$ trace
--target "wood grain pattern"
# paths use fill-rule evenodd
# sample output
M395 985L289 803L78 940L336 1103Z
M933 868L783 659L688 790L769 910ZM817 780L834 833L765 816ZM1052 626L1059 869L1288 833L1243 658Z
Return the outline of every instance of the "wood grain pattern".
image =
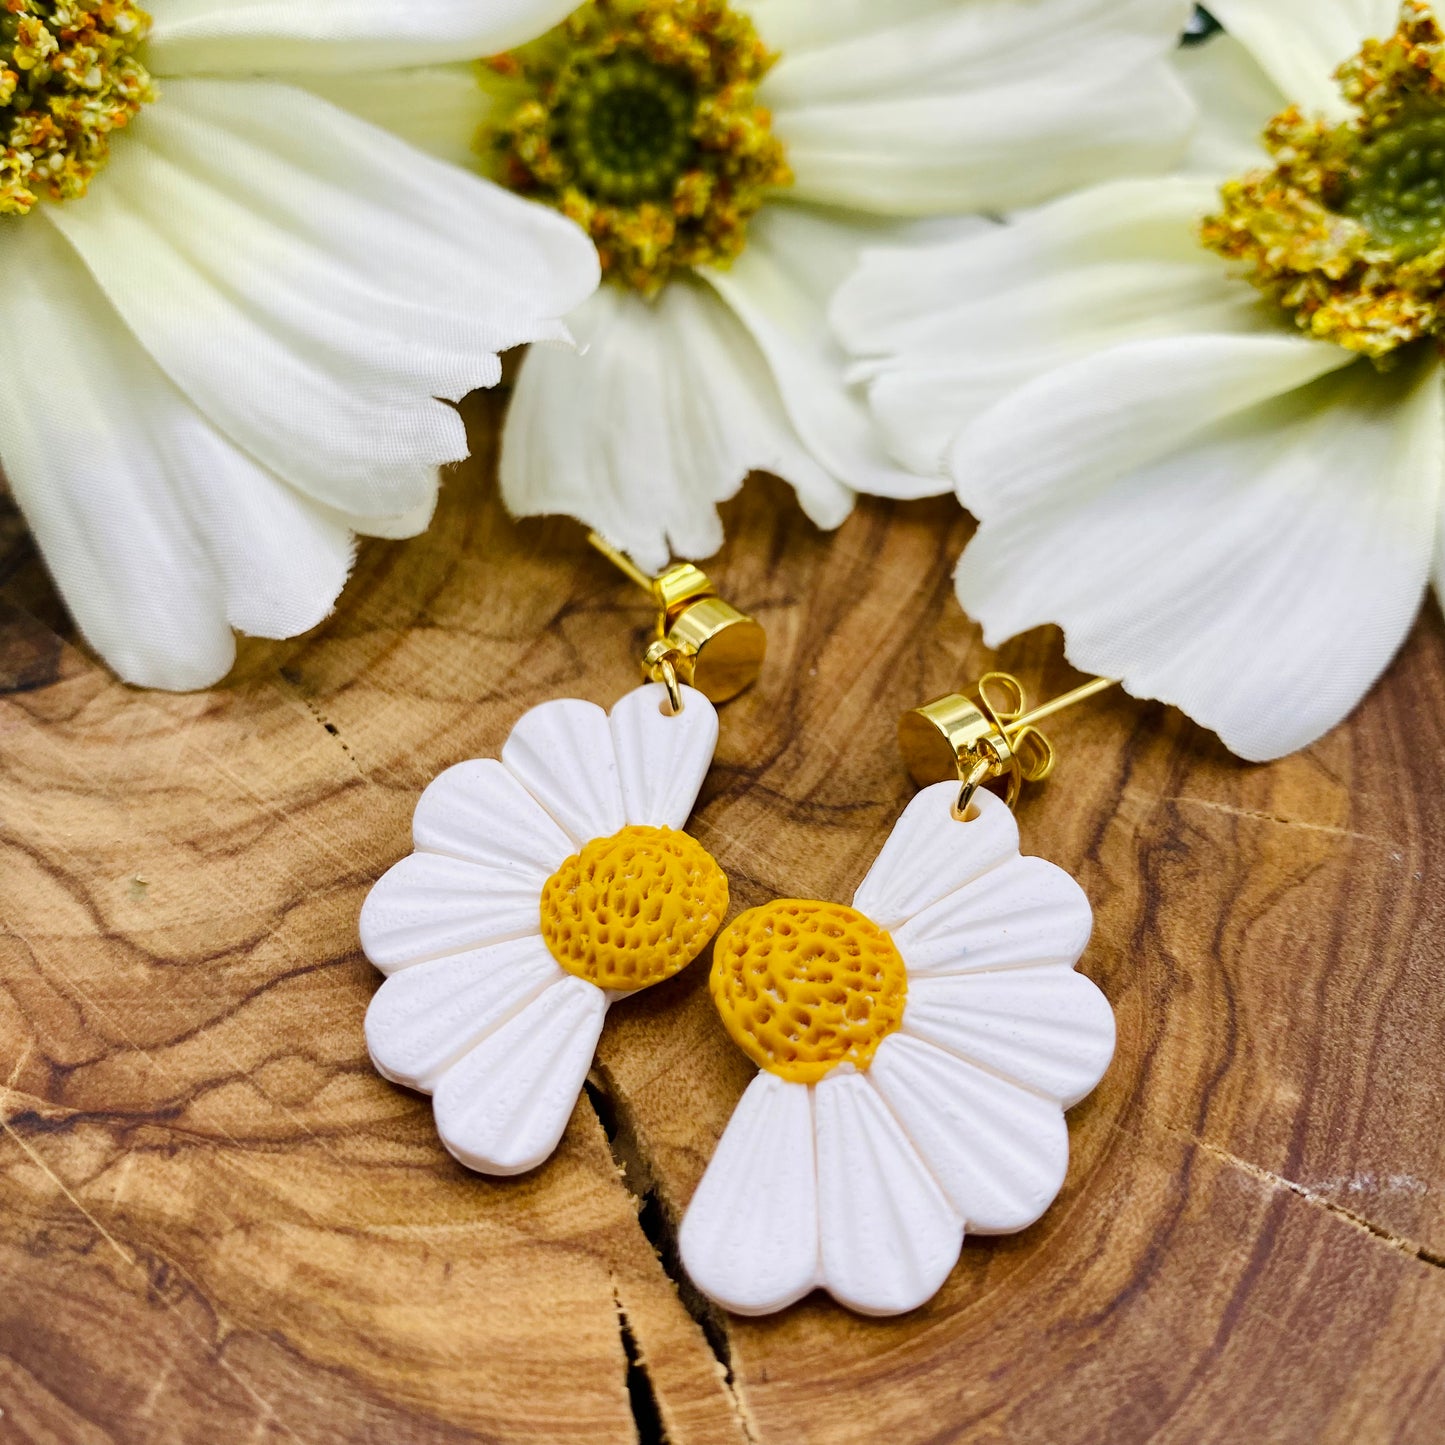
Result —
M915 1316L870 1323L816 1300L765 1322L721 1318L676 1283L670 1233L751 1070L710 1013L700 967L612 1013L594 1078L555 1160L527 1178L497 1184L466 1175L437 1146L426 1101L381 1082L365 1060L360 1018L378 979L358 953L355 918L369 884L404 850L417 791L446 764L495 751L522 709L557 694L611 701L628 686L646 609L565 523L512 525L491 496L495 398L472 407L479 458L452 478L433 532L412 544L369 544L337 616L305 640L245 646L236 678L208 695L174 698L123 689L78 649L14 514L0 520L0 1120L0 1441L132 1445L286 1442L765 1445L1420 1442L1445 1436L1445 821L1445 629L1433 607L1359 717L1303 757L1248 769L1174 712L1119 696L1055 724L1061 774L1020 809L1025 846L1078 874L1099 921L1084 967L1115 1001L1121 1036L1114 1069L1072 1118L1073 1162L1063 1196L1040 1224L1016 1238L970 1241L945 1291ZM952 601L947 574L968 529L952 504L868 505L835 537L813 533L778 485L758 480L729 511L730 544L714 572L769 628L772 657L762 686L723 710L721 747L694 829L731 875L735 910L784 894L848 897L911 792L891 740L896 712L1003 662L1044 696L1072 681L1055 636L1040 633L993 657Z

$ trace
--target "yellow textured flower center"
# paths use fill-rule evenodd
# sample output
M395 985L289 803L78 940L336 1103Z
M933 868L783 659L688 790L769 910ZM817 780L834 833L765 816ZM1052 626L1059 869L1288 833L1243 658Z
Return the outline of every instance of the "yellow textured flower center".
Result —
M544 886L540 907L542 937L561 967L607 990L635 991L664 981L691 963L706 946L725 917L729 900L726 876L702 846L685 833L665 828L630 826L609 837L591 841L561 865Z
M125 126L156 93L150 77L135 55L150 26L150 17L128 0L0 0L0 214L27 214L43 196L60 201L82 196L108 156L111 133Z
M773 189L792 182L783 146L772 132L769 113L756 102L756 87L773 61L749 20L720 0L591 0L553 31L527 47L485 63L490 81L504 76L516 84L504 118L483 128L482 153L500 162L501 178L515 189L561 210L585 228L596 242L608 278L653 295L678 268L729 264L744 248L748 223Z
M732 1039L762 1068L793 1082L813 1084L843 1062L865 1071L883 1040L901 1025L907 993L907 972L890 935L854 908L830 903L784 899L746 912L733 921L717 940L710 980L712 998Z
M1225 184L1222 209L1202 222L1201 239L1212 250L1243 265L1246 277L1309 333L1383 362L1404 346L1425 338L1445 339L1445 36L1427 4L1406 0L1395 35L1370 42L1337 72L1343 94L1357 114L1341 124L1290 109L1271 120L1263 140L1276 164Z

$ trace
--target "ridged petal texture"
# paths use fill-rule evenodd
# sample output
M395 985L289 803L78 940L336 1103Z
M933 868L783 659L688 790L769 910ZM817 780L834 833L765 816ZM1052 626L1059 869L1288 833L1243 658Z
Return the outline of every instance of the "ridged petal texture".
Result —
M869 1075L943 1188L954 1208L975 1233L1006 1233L1023 1229L1040 1217L1062 1187L1068 1163L1068 1135L1061 1110L1052 1103L912 1036L900 1033L883 1042Z
M687 822L716 749L719 727L716 709L701 693L686 688L682 713L676 716L664 714L666 689L658 683L637 689L620 700L612 710L611 725L617 753L625 814L628 824L682 829Z
M703 695L687 687L680 716L664 715L665 689L651 683L623 697L610 715L587 701L559 700L536 707L519 719L498 760L471 760L449 768L423 792L413 820L414 850L377 881L361 910L360 931L364 952L387 977L368 1010L365 1035L375 1067L389 1080L433 1094L437 1127L445 1145L462 1163L481 1172L506 1175L536 1167L554 1150L573 1109L611 999L600 988L559 968L541 935L541 896L549 877L588 841L610 836L629 824L680 829L687 820L716 747L717 712Z
M909 804L853 898L853 906L890 931L1018 853L1019 838L1012 811L991 793L981 792L977 798L978 817L965 826L953 819L951 809L959 791L957 783L941 783L921 791Z
M481 947L537 931L539 893L546 877L524 869L488 867L440 854L415 852L392 867L372 889L363 907L359 929L365 953L385 973L466 949Z
M433 1099L438 1134L450 1152L462 1163L477 1171L505 1175L521 1173L542 1163L555 1149L579 1096L599 1038L607 1006L605 995L586 981L569 976L551 986L466 1055L440 1079Z
M857 1074L837 1072L815 1086L817 1164L819 1180L819 1229L823 1276L829 1292L842 1303L862 1313L886 1316L922 1306L939 1288L957 1260L963 1237L963 1224L869 1079Z
M444 772L424 790L413 818L414 847L420 851L445 854L486 866L548 877L574 849L571 841L509 770L496 759L463 761Z
M502 762L578 844L615 833L626 823L618 764L607 713L594 703L571 699L547 702L529 711L516 725L502 751Z
M1053 964L1071 967L1081 956L1092 929L1092 909L1078 884L1060 869L1042 859L1016 856L920 912L892 932L911 978L921 975L988 971Z
M1112 1057L1115 1035L1112 1009L1093 982L1069 969L1023 969L1002 973L915 979L912 984L903 1027L907 1032L1010 1078L1067 1108L1093 1089Z
M820 1283L817 1187L810 1088L760 1072L745 1092L687 1212L679 1236L680 1253L691 1278L705 1292L736 1313L754 1315L779 1311Z
M1069 1140L1062 1112L1094 1088L1110 1062L1116 1036L1112 1011L1100 989L1073 969L1091 936L1092 912L1082 889L1055 865L1018 855L1018 832L1009 808L990 793L979 795L976 815L963 824L952 817L955 783L927 789L911 802L854 899L854 906L889 929L910 976L901 1029L884 1040L866 1073L843 1064L811 1087L764 1073L749 1086L683 1220L681 1258L700 1289L736 1313L759 1314L782 1308L816 1285L861 1314L891 1315L921 1307L938 1291L958 1257L964 1232L1003 1233L1025 1229L1042 1215L1064 1184Z
M366 1041L375 1066L389 1080L429 1093L454 1062L548 987L566 978L539 937L531 936L426 962L390 976L374 996L366 1016Z

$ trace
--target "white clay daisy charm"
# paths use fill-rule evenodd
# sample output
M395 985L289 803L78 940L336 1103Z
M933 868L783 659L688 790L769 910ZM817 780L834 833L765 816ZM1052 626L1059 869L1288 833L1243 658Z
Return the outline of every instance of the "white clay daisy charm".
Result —
M737 1314L773 1313L819 1287L858 1312L889 1316L921 1306L940 1288L958 1258L965 1233L1018 1232L1041 1217L1063 1184L1069 1154L1064 1111L1094 1089L1111 1060L1116 1035L1112 1009L1098 987L1074 970L1092 930L1092 908L1066 872L1041 859L1020 856L1017 825L1007 803L979 792L966 822L956 813L957 782L929 786L907 807L850 906L788 899L743 913L718 937L711 976L712 996L728 1032L762 1071L746 1090L686 1213L680 1232L681 1259L695 1284Z
M439 776L422 794L413 820L414 850L371 889L359 926L366 956L387 975L365 1018L368 1049L378 1071L392 1081L430 1093L440 1140L460 1162L483 1173L511 1176L537 1166L554 1151L580 1094L609 1005L675 974L698 957L728 911L727 877L684 828L719 737L716 710L703 693L681 686L682 711L668 715L666 687L652 683L627 694L608 714L591 702L564 699L545 703L520 718L497 760L465 761Z

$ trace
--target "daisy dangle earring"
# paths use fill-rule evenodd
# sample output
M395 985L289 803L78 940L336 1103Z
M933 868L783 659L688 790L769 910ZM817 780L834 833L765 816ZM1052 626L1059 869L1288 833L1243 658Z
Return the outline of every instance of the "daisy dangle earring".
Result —
M685 563L651 579L595 535L593 544L652 594L658 609L657 635L642 661L647 682L607 711L576 698L545 702L519 719L497 759L464 761L435 778L420 799L413 820L414 851L377 881L361 910L360 933L364 953L387 977L366 1012L366 1040L374 1066L387 1079L431 1094L440 1141L462 1164L486 1174L512 1175L534 1168L552 1154L574 1109L610 1004L677 974L702 952L726 916L729 885L720 867L684 829L713 756L719 729L714 705L741 692L756 678L766 649L763 628L720 598L704 573Z
M924 788L907 807L850 905L787 899L744 912L717 939L710 981L712 998L730 1037L762 1070L743 1094L683 1219L678 1246L689 1276L706 1295L738 1314L779 1311L818 1287L861 1314L894 1315L922 1306L938 1291L957 1261L965 1235L1020 1231L1041 1217L1062 1186L1069 1156L1064 1112L1096 1086L1114 1054L1113 1010L1097 986L1075 970L1092 931L1092 908L1076 882L1052 863L1021 855L1013 805L1023 784L1048 777L1055 758L1036 723L1112 685L1101 678L1030 713L1018 681L997 672L982 679L975 699L954 695L904 714L898 734L909 770Z

